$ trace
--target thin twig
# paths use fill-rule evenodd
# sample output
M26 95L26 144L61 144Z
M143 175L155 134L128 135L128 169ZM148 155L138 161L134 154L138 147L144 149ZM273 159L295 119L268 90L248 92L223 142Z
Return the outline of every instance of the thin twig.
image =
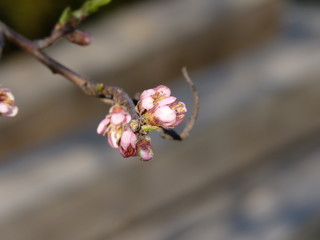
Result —
M65 33L61 30L57 31L58 30L53 30L50 36L47 37L43 39L40 39L35 41L37 46L38 46L38 49L44 49L50 46L60 39L64 34Z
M189 134L195 123L199 113L200 104L200 100L199 95L193 82L190 77L186 68L187 67L183 67L182 70L183 75L185 78L185 79L191 88L193 96L194 103L193 110L189 119L185 127L180 135L182 139L183 139L189 136Z
M72 26L71 23L67 23L63 25L59 24L56 24L50 35L50 36L47 37L43 39L35 40L34 42L37 46L37 48L42 50L52 45L57 41L67 35L73 32L74 31L76 26Z
M158 131L163 138L173 140L182 140L188 137L195 123L199 113L199 104L200 100L199 99L199 95L193 82L189 75L187 70L185 66L184 68L183 66L182 71L184 77L191 89L192 90L194 103L193 110L190 117L183 130L181 134L178 134L176 131L172 130L163 129L163 128L158 129Z
M158 132L162 138L169 140L173 140L182 141L183 139L181 137L175 130L171 129L165 129L161 127L162 128L157 129Z

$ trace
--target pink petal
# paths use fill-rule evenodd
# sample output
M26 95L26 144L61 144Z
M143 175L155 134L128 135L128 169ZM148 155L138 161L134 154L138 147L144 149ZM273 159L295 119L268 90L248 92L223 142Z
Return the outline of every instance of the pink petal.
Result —
M141 100L141 104L142 108L147 110L151 109L154 105L153 101L154 101L152 97L148 97L146 98Z
M130 144L130 138L131 136L129 132L128 131L124 131L124 132L121 137L121 147L125 149L127 149Z
M10 106L8 104L1 102L0 103L0 113L5 114L10 111Z
M130 140L131 144L131 145L135 147L135 146L137 139L136 135L133 133L131 136Z
M172 128L178 126L184 119L184 117L180 117L182 118L177 118L175 122L169 126L167 127Z
M121 137L121 147L125 149L126 150L131 144L134 148L135 144L135 143L137 139L136 135L129 129L124 131Z
M148 161L152 159L154 154L152 148L150 140L145 139L141 139L137 144L137 148L138 154L143 161Z
M126 114L125 123L129 123L131 120L131 116L128 114Z
M157 92L153 89L147 89L149 90L144 90L140 96L141 101L142 100L146 98L153 96L152 95L156 93Z
M172 103L175 102L176 98L177 97L169 96L171 97L167 97L163 99L157 103L159 107L167 105Z
M182 102L177 102L176 104L177 108L176 106L176 111L179 113L186 113L187 111L187 109L184 103Z
M124 131L121 137L120 152L122 156L126 158L132 156L137 156L136 145L137 138L135 134L131 129L128 129Z
M10 110L10 111L5 115L9 117L13 117L17 115L18 111L18 107L16 106L12 106Z
M98 134L104 134L107 128L109 123L110 123L110 118L106 118L102 120L98 126L97 131Z
M124 113L126 112L123 106L117 104L113 105L109 110L110 115L111 114L116 113Z
M168 106L164 106L157 109L154 114L158 121L165 123L171 123L175 122L176 118L176 112L173 110Z
M121 113L112 113L111 116L111 123L114 125L118 125L122 123L125 119L125 114Z
M152 159L154 154L149 150L140 150L139 155L141 159L141 160L146 161L148 161Z
M154 89L155 91L161 93L159 94L166 96L164 97L169 97L171 95L171 91L170 88L167 87L163 85L160 85L158 86Z

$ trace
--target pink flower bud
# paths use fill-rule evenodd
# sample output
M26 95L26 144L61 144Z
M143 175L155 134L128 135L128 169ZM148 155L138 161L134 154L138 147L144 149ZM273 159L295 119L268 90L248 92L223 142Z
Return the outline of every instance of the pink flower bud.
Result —
M129 128L127 128L123 133L121 137L120 146L120 152L122 156L126 158L132 156L137 156L136 145L137 138L134 132Z
M92 38L91 34L84 31L76 30L73 31L73 32L65 36L67 40L68 40L73 43L83 46L89 45L91 43L92 39Z
M187 111L185 104L182 102L176 102L176 97L170 96L171 90L165 86L161 85L153 89L145 90L141 95L140 100L138 103L137 108L140 115L144 117L146 121L149 125L162 127L168 129L170 129L176 126L182 122L184 118Z
M14 117L18 112L18 108L15 104L15 100L11 90L3 88L0 88L0 116Z
M152 149L151 142L150 138L149 137L145 137L140 139L139 140L136 145L138 154L141 160L144 161L148 161L152 159L154 154Z
M149 110L155 106L158 102L170 96L171 90L167 87L163 85L159 85L159 86L153 89L150 89L143 91L140 97L140 101L138 105L138 109L141 111L145 110Z
M120 144L120 141L124 128L125 125L130 122L131 118L130 114L127 112L125 108L119 105L114 105L114 106L110 108L109 114L102 120L98 126L97 131L97 133L104 136L107 135L108 137L108 141L111 147L114 148L119 148Z
M157 124L164 125L170 125L174 123L176 119L176 112L168 106L157 107L153 115L154 122Z
M175 102L171 104L169 104L169 107L176 112L176 117L175 121L171 124L166 127L169 128L173 128L180 124L184 119L185 118L185 114L187 111L185 104L182 102Z

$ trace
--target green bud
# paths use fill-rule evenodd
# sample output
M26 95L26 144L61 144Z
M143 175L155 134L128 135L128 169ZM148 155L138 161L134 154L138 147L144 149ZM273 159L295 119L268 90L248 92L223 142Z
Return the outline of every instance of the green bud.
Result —
M61 15L59 19L59 23L62 25L63 25L71 19L72 15L72 11L70 7L66 7L68 8L65 8Z
M82 9L89 14L96 12L99 8L105 5L106 5L112 1L110 0L90 0L86 1L82 6L81 9Z

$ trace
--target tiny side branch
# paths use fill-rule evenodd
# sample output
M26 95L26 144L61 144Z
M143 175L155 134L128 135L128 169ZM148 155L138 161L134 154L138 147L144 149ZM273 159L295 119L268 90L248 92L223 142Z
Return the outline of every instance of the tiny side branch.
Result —
M199 113L200 104L200 100L199 95L196 89L196 87L189 75L186 67L183 67L182 70L183 75L186 81L190 87L192 91L193 97L193 109L191 115L186 124L181 134L175 133L177 132L171 129L170 130L162 128L158 129L158 131L163 138L171 140L178 140L180 141L188 137L192 128L193 128Z

